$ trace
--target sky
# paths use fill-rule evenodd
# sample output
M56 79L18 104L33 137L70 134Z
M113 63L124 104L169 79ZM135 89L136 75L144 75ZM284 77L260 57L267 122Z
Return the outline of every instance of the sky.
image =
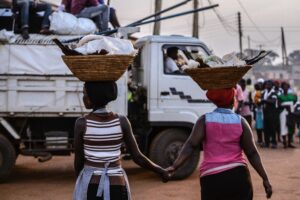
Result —
M203 6L208 6L209 2L220 4L215 13L213 10L204 11L199 14L200 28L200 38L217 56L222 56L233 51L239 51L239 46L237 28L237 12L241 12L243 36L243 48L252 48L257 49L261 48L269 50L270 49L274 50L281 56L281 38L280 27L284 27L287 51L289 53L296 49L300 49L300 25L299 21L300 15L300 0L199 0L199 4ZM124 25L154 13L154 4L155 0L111 0L111 5L117 9L118 16L122 25ZM180 35L191 36L192 30L192 15L167 20L162 22L161 31L161 35ZM141 26L141 31L137 36L152 35L153 24ZM192 9L193 5L192 0L191 2L173 11L167 13L162 16L164 16ZM163 0L163 9L171 6L184 0ZM218 19L216 13L221 17L221 20ZM48 0L58 2L61 0ZM248 41L248 35L250 38L250 44Z

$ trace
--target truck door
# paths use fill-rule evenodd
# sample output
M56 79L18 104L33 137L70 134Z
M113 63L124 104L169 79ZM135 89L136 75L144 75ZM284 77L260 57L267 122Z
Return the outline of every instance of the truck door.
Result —
M194 123L199 116L212 110L213 106L207 99L204 91L187 75L180 68L187 63L191 59L196 59L199 55L203 58L209 54L207 50L201 45L183 45L169 44L167 45L162 45L161 48L159 57L158 84L158 100L157 105L162 113L159 118L160 121L189 122ZM176 64L177 70L175 70L174 64Z

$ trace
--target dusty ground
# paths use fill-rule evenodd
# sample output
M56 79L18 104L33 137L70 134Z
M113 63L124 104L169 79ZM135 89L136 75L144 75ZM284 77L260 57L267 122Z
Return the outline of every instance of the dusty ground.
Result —
M0 185L0 200L58 200L71 199L75 179L74 179L72 163L74 157L57 157L46 163L39 163L34 158L19 156L17 163L9 182ZM185 180L181 181L175 181L165 184L161 182L158 176L139 167L131 161L123 161L124 166L129 176L133 196L135 200L200 200L199 180L196 171L192 176ZM273 186L274 190L273 200L300 200L300 145L298 144L296 149L291 149L285 150L281 147L275 150L269 149L260 149L261 155ZM258 176L250 166L255 196L254 200L260 200L265 199L265 196L260 178Z

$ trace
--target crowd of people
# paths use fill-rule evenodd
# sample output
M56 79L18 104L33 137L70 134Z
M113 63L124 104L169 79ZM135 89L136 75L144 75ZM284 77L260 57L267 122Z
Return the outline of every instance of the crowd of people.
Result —
M297 129L299 138L300 138L299 126L300 104L293 90L288 82L282 82L269 80L265 81L259 78L253 86L251 79L246 80L242 79L236 87L236 100L235 111L245 118L251 126L252 125L256 129L257 137L257 142L260 147L270 148L277 148L278 143L282 143L284 148L295 148L293 141ZM252 119L254 119L254 123L252 123Z
M105 31L109 29L109 21L114 28L120 27L120 24L116 14L116 10L108 5L106 5L104 0L62 0L61 4L57 10L69 13L75 15L76 17L87 18L92 19L95 23L99 31ZM53 33L49 30L50 26L50 22L49 17L54 10L52 8L50 4L36 0L13 0L10 2L12 4L13 10L20 14L20 20L21 34L24 39L29 39L29 17L30 13L34 13L38 12L43 11L43 18L40 31L41 34L51 34Z

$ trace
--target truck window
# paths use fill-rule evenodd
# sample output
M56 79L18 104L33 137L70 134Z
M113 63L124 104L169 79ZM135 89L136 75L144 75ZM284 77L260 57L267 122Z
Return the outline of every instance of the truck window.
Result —
M177 75L185 75L185 74L181 68L182 66L187 65L188 61L190 59L194 60L200 56L203 60L207 55L208 57L208 53L200 46L194 46L174 45L166 45L162 48L164 67L164 74Z

